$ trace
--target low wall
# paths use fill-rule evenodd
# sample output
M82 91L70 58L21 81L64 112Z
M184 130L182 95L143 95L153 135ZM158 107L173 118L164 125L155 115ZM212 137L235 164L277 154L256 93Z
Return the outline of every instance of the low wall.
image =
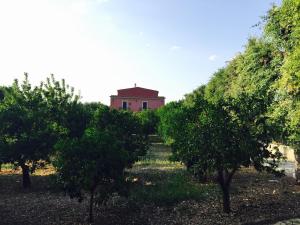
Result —
M275 148L279 148L278 149L283 155L286 159L288 161L292 162L296 161L295 152L296 151L292 148L288 146L274 143L270 145L270 149L274 150Z
M285 174L290 177L292 177L296 179L297 175L296 176L298 165L295 154L295 150L292 148L288 146L275 143L274 143L270 145L270 149L272 149L272 151L275 151L276 147L282 154L284 158L285 156L285 160L282 161L279 166L279 169L281 169L285 170Z

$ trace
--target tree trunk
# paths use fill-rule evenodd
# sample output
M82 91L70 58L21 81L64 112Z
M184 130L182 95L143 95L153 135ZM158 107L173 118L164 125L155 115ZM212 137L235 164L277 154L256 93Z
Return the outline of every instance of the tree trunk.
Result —
M230 173L227 169L221 169L219 170L218 171L218 181L220 185L223 195L223 212L225 213L229 213L231 212L230 201L230 187L233 175L234 175L237 169L233 169Z
M226 213L230 213L231 211L230 203L230 199L229 186L224 187L226 186L222 187L223 197L223 212Z
M94 222L93 216L93 212L94 198L94 191L91 191L90 201L89 212L89 222L92 223Z
M29 166L28 166L24 164L21 165L22 170L23 180L23 188L29 188L31 187L31 183L29 171Z

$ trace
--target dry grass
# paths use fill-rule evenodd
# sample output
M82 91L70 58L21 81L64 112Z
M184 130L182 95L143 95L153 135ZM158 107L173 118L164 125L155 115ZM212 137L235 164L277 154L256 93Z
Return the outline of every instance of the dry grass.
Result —
M47 164L44 168L40 168L36 169L34 173L32 174L35 176L45 176L52 175L56 173L55 168L51 165ZM3 164L0 173L0 175L18 174L22 174L20 167L16 168L11 164Z

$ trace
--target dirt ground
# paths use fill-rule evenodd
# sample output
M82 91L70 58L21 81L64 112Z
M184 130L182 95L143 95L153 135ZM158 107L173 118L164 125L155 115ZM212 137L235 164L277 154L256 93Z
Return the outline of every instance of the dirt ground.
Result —
M233 180L232 189L232 213L228 215L222 213L221 202L217 196L209 196L202 200L195 200L191 199L183 200L174 204L164 205L151 202L136 203L128 201L126 199L111 201L109 205L98 207L95 212L95 224L110 225L127 225L131 224L142 225L192 225L201 224L205 225L228 224L273 224L279 221L294 218L300 218L300 186L295 184L294 180L286 177L280 178L275 178L271 175L258 173L251 169L244 169L237 173ZM32 177L33 188L25 192L21 187L21 178L20 174L7 170L0 172L0 224L5 225L26 225L41 224L45 225L60 224L87 224L87 212L88 206L86 200L82 203L78 203L75 199L71 199L54 186L54 176L49 173L43 172L33 176ZM153 180L147 180L149 176L144 175L150 171L146 168L151 165L151 173L160 174L159 179L163 181L165 172L159 168L156 169L149 163L143 167L140 165L135 168L134 176L145 184L150 182L155 183Z

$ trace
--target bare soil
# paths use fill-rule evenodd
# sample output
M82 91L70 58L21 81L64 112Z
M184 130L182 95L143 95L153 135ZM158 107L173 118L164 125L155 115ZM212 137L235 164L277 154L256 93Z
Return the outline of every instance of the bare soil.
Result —
M280 178L275 178L271 175L256 172L252 169L243 169L234 176L232 187L232 207L233 211L230 215L222 213L221 202L218 197L213 195L201 200L195 200L191 199L183 200L174 204L159 204L152 202L134 202L123 199L112 200L108 205L98 207L95 211L95 224L110 225L127 225L131 224L144 225L192 225L201 224L206 225L229 224L241 224L245 225L256 224L273 224L278 221L287 219L300 217L300 186L296 185L294 180L286 177ZM26 225L41 224L45 225L60 224L87 224L87 217L88 201L80 203L76 199L71 199L67 196L55 186L55 176L49 172L41 172L36 175L32 176L32 189L24 191L21 187L21 177L18 171L5 170L0 173L0 224L5 225ZM139 182L135 185L147 185L154 180L147 180L149 176L144 176L150 171L145 167L140 166L135 168L134 175ZM159 179L163 181L165 171L151 167L151 173L159 174Z

